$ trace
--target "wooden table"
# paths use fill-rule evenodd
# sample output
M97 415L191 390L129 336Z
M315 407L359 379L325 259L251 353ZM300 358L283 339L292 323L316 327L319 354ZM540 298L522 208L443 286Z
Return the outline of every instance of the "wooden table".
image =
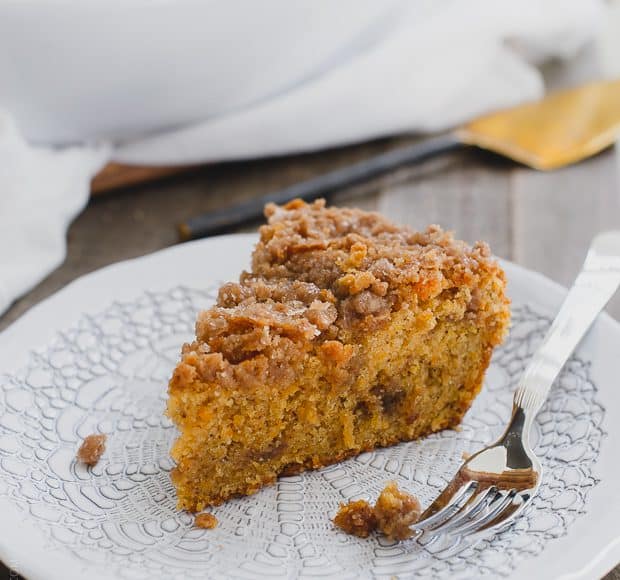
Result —
M375 182L333 196L330 202L378 210L394 220L420 228L430 223L439 223L468 241L487 240L497 255L538 271L565 285L570 284L579 269L590 239L601 230L620 226L620 152L610 150L582 164L551 173L541 173L520 167L491 155L472 151L452 154L415 168L402 169ZM36 288L18 301L0 320L0 331L31 306L79 276L111 263L152 252L177 242L175 224L199 213L259 194L265 193L386 149L404 141L393 139L308 155L214 166L183 176L94 199L72 225L68 235L68 255L65 263ZM547 73L556 86L570 83L553 69ZM609 306L609 313L620 319L620 300L618 296ZM609 580L620 580L620 567L605 578ZM0 577L9 575L0 565Z

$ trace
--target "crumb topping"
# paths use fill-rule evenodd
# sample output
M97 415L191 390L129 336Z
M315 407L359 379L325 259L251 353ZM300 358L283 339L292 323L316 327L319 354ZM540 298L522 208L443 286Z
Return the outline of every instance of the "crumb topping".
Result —
M412 289L423 301L437 294L445 288L470 283L481 268L495 267L487 245L479 242L472 247L463 242L455 240L451 232L445 232L437 225L429 226L425 232L418 232L396 225L377 213L345 208L326 208L324 199L308 205L299 199L281 207L269 203L265 211L269 223L260 228L261 238L253 257L253 272L270 279L301 280L331 291L340 298L356 295L364 291L379 297L392 296L389 302L394 303L407 298ZM407 296L403 296L403 288L407 290Z
M469 313L475 313L480 305L474 289L480 274L487 270L500 270L483 242L470 247L437 226L431 226L423 233L394 225L379 214L344 208L325 208L324 199L310 204L297 200L281 207L270 204L265 208L268 224L260 228L261 236L253 255L252 273L244 272L239 282L226 284L220 289L216 306L199 314L196 332L201 354L220 353L222 358L212 359L216 367L224 362L235 365L262 354L269 356L275 351L292 350L291 344L336 340L349 343L352 334L371 331L381 326L403 302L427 301L443 292L459 291L467 296Z

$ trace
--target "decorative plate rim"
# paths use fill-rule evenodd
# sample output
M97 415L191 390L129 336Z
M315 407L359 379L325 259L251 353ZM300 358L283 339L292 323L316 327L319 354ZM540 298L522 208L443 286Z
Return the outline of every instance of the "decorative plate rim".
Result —
M248 249L256 239L256 234L235 234L206 239L164 249L147 255L116 263L80 277L32 308L0 334L0 372L8 372L21 366L33 348L46 344L58 331L71 324L74 319L61 317L62 306L79 300L79 311L74 313L75 318L85 312L95 312L107 304L101 301L106 296L109 303L121 298L117 293L133 297L155 284L164 289L171 286L160 273L170 271L156 267L164 261L173 271L176 258L181 255L206 254L209 246L226 245L228 252L242 251L249 255ZM44 545L43 536L33 532L33 525L9 501L0 501L0 508L5 516L0 521L0 559L8 566L13 567L28 578L64 579L89 577L102 580L109 577L93 570L66 554L57 552ZM578 569L568 570L560 565L551 577L543 570L536 571L536 564L543 555L533 559L530 576L571 580L579 580L603 575L620 561L620 533L617 528L600 526L596 533L588 529L587 513L573 525L589 535L588 558L581 554L582 564ZM538 305L552 312L557 308L566 292L565 288L541 274L502 260L510 286L520 284L522 292L529 293ZM620 338L620 324L604 312L577 351L590 350L598 365L611 364L607 357L614 352L605 336L615 332ZM609 414L606 420L608 434L601 456L606 457L604 448L620 443L620 411L608 406ZM230 279L238 274L238 260L232 260L233 265L219 264L220 274L217 278ZM597 490L616 508L608 511L620 517L620 505L610 489ZM619 468L599 460L596 469L618 477ZM116 281L111 285L112 291L100 283L107 279ZM26 337L37 336L36 343L26 345ZM522 575L527 563L516 571ZM204 273L197 272L197 278L204 278ZM609 399L612 395L608 388L606 394ZM592 539L599 539L598 546Z

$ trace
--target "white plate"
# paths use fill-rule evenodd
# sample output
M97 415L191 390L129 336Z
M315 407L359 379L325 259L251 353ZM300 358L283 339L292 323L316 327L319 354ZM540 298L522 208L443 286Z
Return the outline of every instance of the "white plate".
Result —
M419 441L365 454L332 467L287 478L249 498L233 500L213 510L221 524L213 531L193 529L191 516L175 511L175 493L169 479L168 449L176 431L162 415L166 396L166 383L182 342L191 336L196 310L209 305L220 282L236 278L241 269L248 266L253 235L223 237L187 244L104 269L78 280L30 311L0 336L0 517L0 559L31 579L134 578L426 577L431 578L595 578L620 561L620 548L617 449L620 445L620 400L617 357L620 326L603 314L558 380L533 434L545 469L544 483L530 510L509 531L458 553L426 551L413 541L395 545L377 538L362 540L337 532L329 522L340 502L353 497L375 497L386 480L395 479L426 503L440 490L458 466L463 451L474 451L498 436L509 416L512 390L525 364L541 338L565 291L540 275L506 263L514 320L510 338L495 354L485 388L466 417L461 431L446 431ZM74 453L82 436L98 431L109 434L108 449L99 464L90 471L74 462Z

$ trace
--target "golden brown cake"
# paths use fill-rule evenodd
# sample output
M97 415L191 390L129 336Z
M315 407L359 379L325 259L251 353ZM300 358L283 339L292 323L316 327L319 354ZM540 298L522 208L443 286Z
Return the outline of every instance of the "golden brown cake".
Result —
M470 247L434 225L420 233L391 223L378 214L343 208L326 208L323 200L308 204L298 200L283 207L267 205L268 224L260 228L260 239L254 251L251 271L242 273L239 282L222 286L216 305L198 315L195 341L185 345L169 386L168 414L181 432L171 452L177 465L172 475L180 508L197 511L237 495L249 494L274 481L277 476L323 466L374 448L411 440L458 424L478 393L494 347L502 341L510 319L503 272L483 242Z

